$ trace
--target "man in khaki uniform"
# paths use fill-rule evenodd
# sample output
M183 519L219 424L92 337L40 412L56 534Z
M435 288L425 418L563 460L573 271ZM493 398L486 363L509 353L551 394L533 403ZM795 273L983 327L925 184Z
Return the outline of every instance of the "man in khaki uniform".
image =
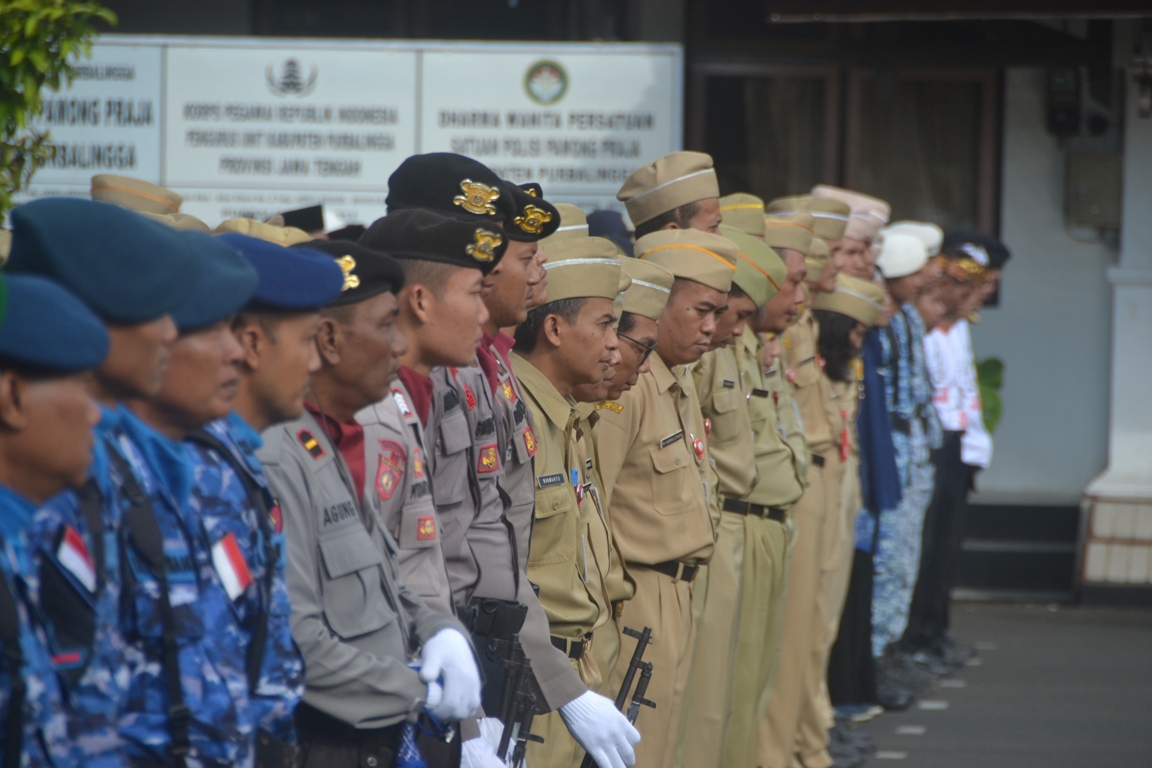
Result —
M714 555L701 570L696 582L697 639L685 715L685 734L691 728L691 737L683 740L681 764L688 766L720 766L732 704L733 674L748 674L734 667L743 591L744 556L746 547L745 526L746 518L776 516L782 521L784 511L746 500L756 485L759 468L748 458L753 455L753 436L748 407L751 391L745 389L733 343L743 332L750 318L777 293L787 277L787 269L777 254L757 238L722 223L719 232L737 245L740 254L728 298L728 308L719 320L710 351L691 369L704 417L709 453L718 477L718 493L712 504L721 510ZM763 230L762 204L754 212Z
M759 477L745 501L766 511L762 515L744 515L743 591L734 665L736 670L731 695L731 713L726 732L722 765L743 768L754 765L758 722L764 713L779 654L780 636L783 626L788 546L791 524L786 517L802 493L807 463L807 449L800 431L802 445L796 449L783 438L778 410L785 409L792 415L791 401L772 394L764 380L764 343L749 324L733 344L754 442L752 452ZM803 296L801 287L806 271L803 255L812 237L810 215L801 213L766 226L762 207L743 217L739 211L724 214L749 233L760 237L782 257L784 274L780 290L756 314L757 329L773 333L781 333L795 316L797 303Z
M621 395L616 409L601 410L599 446L602 476L608 489L611 528L636 586L636 596L625 604L619 625L653 630L652 644L645 658L654 665L648 697L657 703L657 709L646 713L641 725L645 738L637 751L637 765L665 768L673 762L680 736L681 713L694 651L693 583L698 567L713 555L715 532L709 509L708 468L705 428L692 378L686 369L708 350L720 315L724 312L739 253L733 243L724 238L686 228L652 233L636 241L637 258L666 267L676 278L658 328L658 343L649 372L639 377L636 387ZM618 663L611 688L618 688L624 674L624 665ZM622 653L629 653L635 641L622 638Z
M598 238L577 238L551 244L546 266L552 285L549 302L532 310L516 331L513 366L536 424L535 479L536 493L535 516L528 562L528 576L539 588L540 602L548 616L553 645L564 651L590 691L536 721L533 729L545 739L543 744L530 744L528 764L556 768L575 768L582 756L574 735L602 767L634 762L632 747L641 735L615 710L612 700L595 693L602 681L590 648L593 631L609 620L610 603L605 594L599 565L591 560L591 539L601 540L602 552L610 545L607 523L595 506L586 448L575 429L579 411L571 393L575 385L599 383L607 371L618 343L613 326L616 319L612 304L618 293L620 266L611 242Z
M635 227L635 236L637 240L650 233L664 229L695 229L715 234L722 218L719 201L719 190L711 156L701 152L680 151L668 154L634 172L617 193L617 199L625 203L629 215Z

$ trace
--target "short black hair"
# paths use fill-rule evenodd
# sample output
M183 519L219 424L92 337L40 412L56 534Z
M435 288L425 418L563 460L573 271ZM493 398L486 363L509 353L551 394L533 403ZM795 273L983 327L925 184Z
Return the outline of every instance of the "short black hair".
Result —
M732 282L728 293L730 299L737 299L747 295L743 289L734 282Z
M550 302L530 310L525 321L516 328L514 335L515 342L514 350L523 353L532 353L536 346L539 333L547 316L554 315L560 317L570 324L575 323L580 311L586 300L586 297L576 297Z
M824 371L830 379L842 382L851 382L851 364L861 353L851 344L850 335L859 322L855 319L835 311L814 309L813 314L819 323L820 328L818 346L819 352L824 361Z
M637 240L646 235L658 231L669 223L674 223L681 228L687 228L691 220L699 210L699 200L681 206L658 216L637 226L634 232L634 236Z
M415 259L397 259L405 276L405 284L410 286L416 284L424 285L437 298L441 298L443 290L451 276L463 268L452 264Z
M617 326L617 333L629 333L635 325L635 314L627 311L622 311Z

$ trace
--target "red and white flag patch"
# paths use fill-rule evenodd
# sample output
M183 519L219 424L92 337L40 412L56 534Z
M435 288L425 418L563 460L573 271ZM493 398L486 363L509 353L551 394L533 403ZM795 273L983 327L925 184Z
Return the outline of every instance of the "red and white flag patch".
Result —
M234 601L243 594L246 589L253 581L244 557L239 547L234 534L230 532L215 544L212 548L212 555L213 563L220 577L224 587L230 599Z
M82 536L71 526L67 526L56 553L57 562L69 572L91 593L95 592L97 584L95 565Z

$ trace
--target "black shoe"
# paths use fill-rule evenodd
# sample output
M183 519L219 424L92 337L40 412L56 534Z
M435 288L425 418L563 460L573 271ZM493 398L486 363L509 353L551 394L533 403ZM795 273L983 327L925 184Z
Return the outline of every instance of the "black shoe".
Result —
M917 695L921 695L931 689L935 681L934 676L917 668L911 657L896 648L889 648L875 663L879 679L886 679L900 687L908 689Z
M831 741L828 746L828 752L832 759L834 768L858 768L866 763L866 757L858 750L846 744Z
M945 658L937 654L927 650L920 650L910 656L911 660L915 667L920 670L937 677L941 677L949 675L953 673L959 668L953 664L948 663Z
M886 711L905 711L917 698L915 693L892 682L878 675L877 686L877 701Z
M932 644L931 650L948 664L958 669L964 666L968 660L975 658L978 654L972 646L958 643L949 634L945 635Z
M829 744L836 743L844 744L867 756L874 754L877 749L875 742L868 734L850 729L844 725L838 723L834 728L829 731Z

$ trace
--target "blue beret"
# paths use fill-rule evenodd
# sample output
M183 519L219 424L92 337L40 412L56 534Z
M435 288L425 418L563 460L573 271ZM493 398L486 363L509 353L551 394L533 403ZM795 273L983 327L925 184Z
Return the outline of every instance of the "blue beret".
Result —
M327 305L340 295L344 284L344 273L338 264L328 255L306 247L287 248L260 239L230 232L217 238L239 251L255 269L260 277L251 305L277 310L305 312L317 310Z
M187 300L186 289L198 280L201 265L181 233L116 205L73 198L42 198L17 207L11 213L13 236L7 271L43 274L69 289L105 320L130 324L151 321L171 312Z
M234 314L247 304L256 289L258 279L256 271L238 251L227 243L204 233L193 231L186 231L181 234L186 238L201 261L201 272L199 281L189 289L187 301L171 313L174 321L181 331L197 329L219 322Z
M85 304L61 286L45 278L32 275L11 275L7 277L8 295L8 309L6 318L0 330L0 360L37 368L45 368L63 372L79 371L96 367L104 360L109 348L109 337L102 322Z

